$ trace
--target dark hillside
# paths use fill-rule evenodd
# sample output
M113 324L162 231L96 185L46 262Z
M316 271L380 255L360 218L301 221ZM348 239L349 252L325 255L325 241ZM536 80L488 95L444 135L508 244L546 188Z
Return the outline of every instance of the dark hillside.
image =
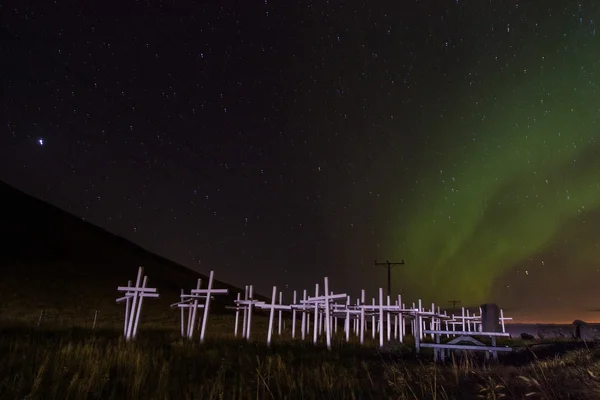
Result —
M181 288L188 290L195 286L197 278L203 278L203 288L207 283L207 277L148 251L64 211L0 182L0 197L2 201L2 216L0 226L0 316L3 320L18 319L24 321L37 320L41 310L49 317L66 324L75 323L80 320L88 321L97 309L104 320L119 321L124 312L124 306L115 304L115 300L118 296L117 287L135 279L139 265L144 266L149 286L158 288L161 298L148 300L143 320L176 319L176 312L169 309L169 304L177 301ZM213 304L215 312L223 311L225 305L231 305L238 289L217 280L215 287L230 289L231 296L218 296ZM216 268L214 273L218 279L219 272Z

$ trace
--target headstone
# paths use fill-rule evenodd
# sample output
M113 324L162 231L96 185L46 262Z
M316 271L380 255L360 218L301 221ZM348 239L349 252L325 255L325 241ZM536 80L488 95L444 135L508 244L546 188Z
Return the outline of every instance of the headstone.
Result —
M583 321L579 320L575 320L573 323L574 330L573 335L575 339L580 339L586 341L591 341L600 339L600 332L594 327Z
M497 304L492 304L490 303L481 305L481 314L482 332L502 332L500 321L500 310Z
M573 338L578 339L582 338L581 337L581 327L584 325L586 325L586 322L579 320L574 320L572 324L573 326Z
M524 332L525 333L521 333L521 338L524 340L535 340L535 337L532 335L528 333Z

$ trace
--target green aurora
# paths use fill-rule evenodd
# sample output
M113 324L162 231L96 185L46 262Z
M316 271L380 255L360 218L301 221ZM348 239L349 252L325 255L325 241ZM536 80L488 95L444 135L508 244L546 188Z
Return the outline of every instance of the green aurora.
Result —
M599 234L590 237L594 213L600 210L600 134L598 127L600 104L596 83L600 66L598 54L598 39L587 30L574 29L567 35L549 21L546 28L554 34L530 36L511 60L499 61L490 54L477 60L480 78L477 86L456 95L455 105L432 130L438 133L421 153L420 169L408 194L403 194L403 208L390 235L395 258L405 258L407 266L396 273L394 285L404 287L409 295L443 303L458 296L465 305L507 297L502 289L519 276L523 280L527 268L541 275L546 269L569 268L571 275L594 271L600 264ZM562 283L554 281L547 286L560 289Z

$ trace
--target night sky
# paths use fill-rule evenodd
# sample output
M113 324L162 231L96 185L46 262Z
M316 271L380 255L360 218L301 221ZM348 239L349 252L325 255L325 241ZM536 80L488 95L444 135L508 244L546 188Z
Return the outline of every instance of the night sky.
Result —
M571 312L592 320L584 311L600 307L600 95L598 84L600 69L600 3L593 1L331 1L214 1L207 4L185 0L104 2L20 2L0 8L0 78L2 93L0 144L0 179L157 253L204 273L214 268L218 279L237 285L254 283L263 294L272 285L294 289L309 288L329 275L333 289L357 295L360 288L367 289L369 298L386 285L385 268L372 266L375 260L406 261L393 271L392 290L411 302L419 298L444 304L457 298L464 305L495 301L506 308L549 319Z

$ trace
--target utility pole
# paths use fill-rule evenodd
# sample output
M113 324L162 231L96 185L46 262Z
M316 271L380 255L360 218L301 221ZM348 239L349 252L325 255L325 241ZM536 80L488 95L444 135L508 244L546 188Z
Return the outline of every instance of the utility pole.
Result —
M459 300L449 300L451 301L447 301L452 304L452 308L455 309L457 304L459 304L462 302Z
M400 262L391 262L386 260L385 262L379 262L375 261L374 265L379 266L385 266L387 270L387 295L391 297L391 270L392 266L400 265L404 265L404 259Z

